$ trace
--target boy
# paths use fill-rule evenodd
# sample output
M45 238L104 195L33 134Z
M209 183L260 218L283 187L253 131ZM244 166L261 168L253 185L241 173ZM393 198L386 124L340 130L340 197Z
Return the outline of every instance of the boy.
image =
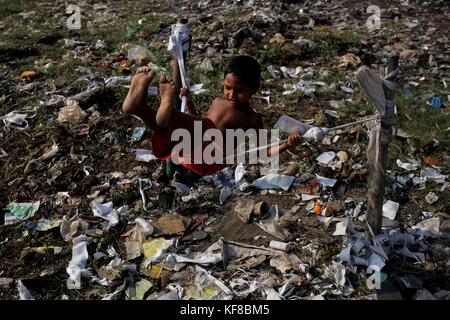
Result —
M249 104L250 98L258 91L260 84L260 65L254 58L247 56L236 56L230 60L224 71L224 89L223 96L214 100L206 116L198 117L190 104L185 114L173 108L173 102L175 91L175 84L173 80L164 76L161 77L159 87L160 87L161 103L157 111L148 108L145 103L148 87L156 73L145 67L138 70L131 83L129 91L122 108L125 113L133 114L141 118L147 126L154 130L152 141L154 154L159 159L167 159L172 157L172 148L177 144L171 140L171 134L176 129L182 128L188 130L192 137L194 133L194 121L201 121L204 129L218 129L224 134L226 129L263 129L262 116L252 109ZM222 169L224 165L214 164L198 164L181 161L183 166L200 175L210 175ZM268 156L277 151L281 153L299 143L301 139L300 134L290 134L288 142L268 149ZM187 89L183 88L180 93L187 94Z

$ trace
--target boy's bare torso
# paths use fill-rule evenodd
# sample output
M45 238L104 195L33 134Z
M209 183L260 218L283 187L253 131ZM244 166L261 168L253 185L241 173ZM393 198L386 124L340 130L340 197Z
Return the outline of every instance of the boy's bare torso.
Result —
M214 100L210 108L207 113L207 117L212 120L215 125L217 129L224 133L226 129L243 129L244 131L251 128L258 129L263 128L263 123L261 115L254 111L250 106L243 108L234 108L226 99L221 97Z

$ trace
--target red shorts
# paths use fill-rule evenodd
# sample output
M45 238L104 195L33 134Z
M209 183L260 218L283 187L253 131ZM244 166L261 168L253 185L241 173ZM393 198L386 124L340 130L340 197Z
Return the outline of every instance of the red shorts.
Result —
M160 128L162 129L155 130L153 134L152 139L153 152L156 157L161 160L166 160L175 156L175 152L172 151L175 145L179 143L179 142L171 140L173 129L169 128ZM223 164L192 163L187 159L180 155L178 158L179 163L184 167L202 176L210 175L215 173L221 170L225 167ZM205 131L209 129L216 129L216 127L212 120L206 117L202 117L206 126ZM202 143L202 155L204 149L209 143Z

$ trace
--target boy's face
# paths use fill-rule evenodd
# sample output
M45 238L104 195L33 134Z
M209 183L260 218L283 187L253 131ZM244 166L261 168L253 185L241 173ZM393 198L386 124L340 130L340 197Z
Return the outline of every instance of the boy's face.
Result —
M255 92L250 86L242 83L237 76L233 73L227 73L224 79L224 96L233 107L237 108L248 105L248 103L251 97Z

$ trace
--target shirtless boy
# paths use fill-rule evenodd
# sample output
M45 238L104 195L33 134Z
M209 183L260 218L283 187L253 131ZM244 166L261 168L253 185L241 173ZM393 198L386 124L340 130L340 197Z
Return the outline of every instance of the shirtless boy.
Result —
M173 107L173 102L175 91L175 82L171 79L162 75L159 85L161 98L161 103L157 111L151 109L146 106L145 100L149 84L155 76L155 72L145 67L139 69L133 79L127 96L123 104L122 110L126 113L135 115L142 119L146 125L154 131L153 138L153 152L158 159L169 159L175 142L170 142L171 133L176 129L182 128L187 130L193 135L195 121L202 121L204 129L215 128L221 131L225 137L225 129L263 129L262 116L251 108L249 102L252 96L260 87L260 64L250 56L236 56L230 60L224 71L224 87L223 96L214 100L205 117L196 116L191 105L184 114ZM268 149L268 156L277 151L280 153L300 143L301 138L299 134L291 134L287 142ZM181 164L201 175L207 175L219 170L224 167L217 165L189 166ZM182 94L187 94L187 88L182 88Z

